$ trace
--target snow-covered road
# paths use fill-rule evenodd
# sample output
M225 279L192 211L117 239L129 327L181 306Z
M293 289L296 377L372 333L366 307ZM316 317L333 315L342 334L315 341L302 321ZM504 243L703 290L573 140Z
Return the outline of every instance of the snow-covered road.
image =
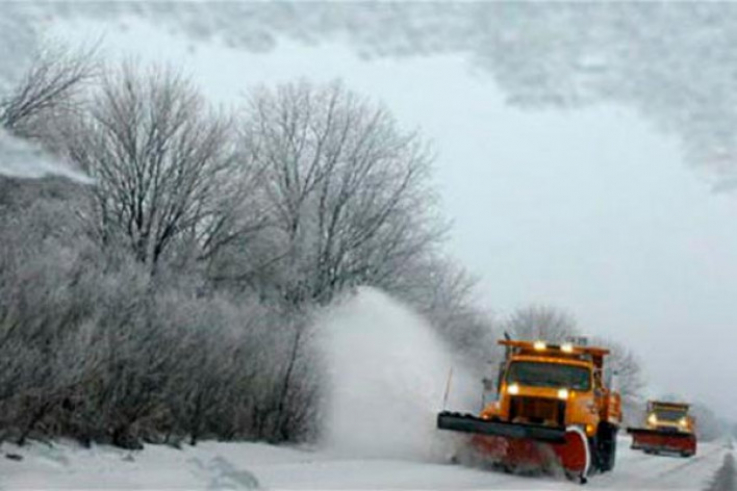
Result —
M21 461L0 459L0 489L247 489L257 487L275 489L537 489L564 490L580 489L580 485L550 478L516 476L447 464L397 459L369 459L349 458L329 452L278 447L258 444L205 442L194 448L186 446L181 450L160 446L147 446L144 451L132 453L109 447L80 448L72 444L61 444L50 447L36 443L20 449L6 444L2 447L3 453L16 453L24 457ZM730 450L718 443L701 444L697 457L690 459L647 455L629 450L623 438L616 469L610 474L592 477L587 487L606 489L706 489Z

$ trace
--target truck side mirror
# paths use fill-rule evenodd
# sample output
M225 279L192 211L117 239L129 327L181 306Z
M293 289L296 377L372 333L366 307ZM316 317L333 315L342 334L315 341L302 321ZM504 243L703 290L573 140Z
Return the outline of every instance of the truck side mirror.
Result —
M499 364L496 383L496 388L498 392L501 389L503 377L504 377L504 371L506 364L505 362L500 362Z

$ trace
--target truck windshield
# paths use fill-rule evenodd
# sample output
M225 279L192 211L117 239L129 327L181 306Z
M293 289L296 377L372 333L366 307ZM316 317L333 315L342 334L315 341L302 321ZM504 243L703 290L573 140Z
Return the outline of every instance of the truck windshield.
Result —
M516 383L525 386L565 388L582 391L588 391L591 386L590 370L588 368L579 366L554 363L517 361L511 363L508 370L506 380L508 384Z
M659 420L668 421L677 421L686 416L686 411L681 409L667 408L661 408L655 407L654 411L656 415Z

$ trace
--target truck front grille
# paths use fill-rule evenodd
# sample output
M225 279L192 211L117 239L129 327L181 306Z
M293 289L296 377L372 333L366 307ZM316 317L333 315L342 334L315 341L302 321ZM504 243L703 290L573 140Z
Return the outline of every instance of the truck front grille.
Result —
M659 431L669 433L676 433L681 432L679 428L675 426L669 426L661 425L657 427L658 432Z
M535 424L564 427L565 425L565 416L566 402L557 399L517 396L511 398L510 405L510 421Z

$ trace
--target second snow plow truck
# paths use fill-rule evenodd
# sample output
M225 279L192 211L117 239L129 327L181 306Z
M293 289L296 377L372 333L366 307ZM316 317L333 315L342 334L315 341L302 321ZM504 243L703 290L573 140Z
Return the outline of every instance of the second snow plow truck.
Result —
M696 452L697 445L695 431L695 422L693 417L689 415L689 405L684 403L649 401L647 405L647 410L644 428L628 428L627 432L632 435L632 449L641 449L648 453L659 453L664 452L677 453L685 457L693 456Z
M569 478L578 479L583 483L591 473L609 471L615 466L616 436L622 418L619 394L612 390L604 375L604 360L609 351L600 347L577 346L570 343L554 344L500 339L499 344L506 348L506 356L500 367L496 388L498 396L495 401L485 406L478 416L444 411L437 415L437 428L472 434L471 445L482 458L507 470L541 470L556 473L562 470Z

